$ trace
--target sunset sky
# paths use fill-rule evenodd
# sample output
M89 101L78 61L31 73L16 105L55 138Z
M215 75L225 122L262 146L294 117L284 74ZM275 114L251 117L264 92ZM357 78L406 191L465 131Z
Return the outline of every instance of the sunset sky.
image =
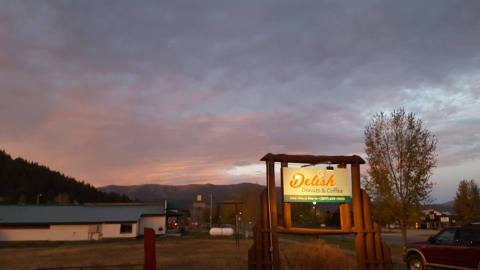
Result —
M149 183L166 184L264 182L264 166L258 161L265 153L358 154L364 157L363 130L374 113L400 107L416 113L438 139L438 165L432 177L435 184L433 196L439 203L452 199L459 180L473 178L480 182L480 1L461 0L403 1L115 1L0 1L0 147L15 157L22 156L98 186L113 184L125 185Z

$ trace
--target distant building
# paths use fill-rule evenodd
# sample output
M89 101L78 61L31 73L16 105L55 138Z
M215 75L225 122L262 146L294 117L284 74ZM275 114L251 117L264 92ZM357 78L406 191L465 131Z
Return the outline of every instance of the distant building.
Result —
M420 218L420 222L419 227L423 229L440 229L442 228L456 225L456 215L450 212L446 211L442 212L432 209L422 210L422 215Z
M153 228L157 234L164 234L166 230L166 219L164 207L158 205L124 204L116 205L81 205L63 206L23 205L19 206L15 205L0 206L0 241L65 241L88 240L97 240L107 238L133 238L142 235L145 227Z
M195 200L192 206L191 217L192 221L192 225L198 227L205 223L206 222L205 215L205 211L207 211L208 210L206 202L203 200L203 196L201 195L197 195Z

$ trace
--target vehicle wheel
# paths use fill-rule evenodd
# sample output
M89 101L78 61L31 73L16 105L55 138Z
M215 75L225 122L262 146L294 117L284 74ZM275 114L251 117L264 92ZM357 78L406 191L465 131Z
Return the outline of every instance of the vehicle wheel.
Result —
M410 270L424 270L424 267L422 259L419 255L415 254L414 255L410 255L407 259L407 269Z

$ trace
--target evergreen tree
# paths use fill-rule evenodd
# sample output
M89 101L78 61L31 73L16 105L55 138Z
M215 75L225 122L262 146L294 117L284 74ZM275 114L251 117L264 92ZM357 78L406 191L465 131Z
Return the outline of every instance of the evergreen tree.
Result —
M27 161L21 158L14 159L4 151L0 150L0 204L36 204L38 198L40 204L53 203L64 203L77 202L81 203L88 202L125 202L130 201L128 197L114 193L108 193L100 191L93 186L64 175L59 172L50 170L48 167L32 162Z
M454 203L454 208L458 216L458 220L462 223L476 222L480 221L480 191L478 186L474 180L462 180L459 184Z

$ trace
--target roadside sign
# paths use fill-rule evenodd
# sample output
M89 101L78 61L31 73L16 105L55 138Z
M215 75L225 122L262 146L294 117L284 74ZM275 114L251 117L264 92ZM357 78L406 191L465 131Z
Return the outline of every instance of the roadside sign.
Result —
M351 188L347 170L346 168L337 168L330 170L312 167L305 168L283 167L283 178L284 202L312 202L347 203L351 203Z

